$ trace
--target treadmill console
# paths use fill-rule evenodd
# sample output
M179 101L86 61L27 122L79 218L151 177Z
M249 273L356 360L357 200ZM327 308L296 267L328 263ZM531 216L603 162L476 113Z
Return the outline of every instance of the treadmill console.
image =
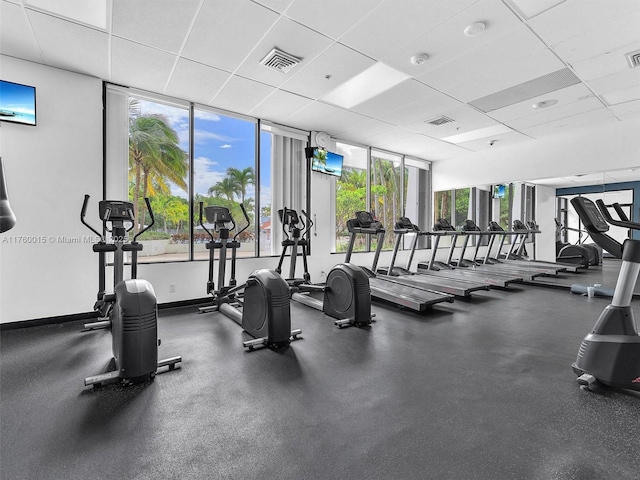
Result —
M504 230L497 222L493 221L492 220L489 224L488 229L490 231L495 231L497 232L504 231Z
M473 220L467 219L469 220L465 220L465 222L462 228L465 231L480 231L480 229Z
M398 230L405 230L414 232L418 232L420 231L418 227L412 223L410 219L407 217L399 217L399 218L395 225L395 229Z
M455 231L455 229L448 220L444 218L440 218L433 226L433 230L438 231L442 230L447 231Z
M590 233L600 233L609 231L609 226L594 202L587 198L583 197L576 197L570 200L573 207L574 207L585 227Z

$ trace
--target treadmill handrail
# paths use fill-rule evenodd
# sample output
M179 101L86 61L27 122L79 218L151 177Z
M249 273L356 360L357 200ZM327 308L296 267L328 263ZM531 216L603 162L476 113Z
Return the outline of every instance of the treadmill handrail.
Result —
M640 230L640 223L633 222L629 221L620 220L616 220L612 218L605 204L601 199L597 199L596 203L603 216L607 222L613 225L634 230Z

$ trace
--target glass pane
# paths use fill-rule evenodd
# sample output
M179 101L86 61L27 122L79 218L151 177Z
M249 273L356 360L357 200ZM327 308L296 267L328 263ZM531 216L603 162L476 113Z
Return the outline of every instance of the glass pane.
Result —
M256 126L255 122L224 115L212 111L194 110L194 117L194 254L194 259L208 259L208 252L204 245L209 238L199 224L199 203L203 202L204 206L215 205L229 208L238 228L230 233L234 235L248 224L239 205L243 203L249 217L249 227L237 238L242 245L237 252L238 257L255 257L255 134ZM203 219L207 228L212 227Z
M392 250L394 243L394 237L393 233L395 222L402 214L402 191L403 181L401 167L401 157L384 152L372 150L371 157L371 187L370 210L374 217L382 223L387 232L383 250ZM371 249L377 249L376 243L372 237Z
M473 219L473 213L471 209L470 195L471 189L469 188L455 190L455 221L454 226L458 227L464 224L465 220L469 219Z
M260 256L280 255L282 247L283 233L278 211L284 207L295 210L301 215L302 210L306 210L307 163L304 149L306 145L306 141L288 136L285 132L279 131L269 126L262 126L266 130L261 131L260 174Z
M430 165L426 162L405 158L404 198L403 207L404 216L408 218L423 231L428 230L429 226L428 210L430 195L429 189L430 181L429 177L430 173L429 169ZM422 235L418 241L417 248L427 248L428 244L428 237ZM405 236L403 248L410 248L412 239L408 236Z
M189 109L131 97L129 104L129 197L134 206L134 214L138 221L131 233L135 233L145 225L149 224L149 216L146 210L144 198L149 197L156 223L140 236L139 240L144 246L138 257L140 262L187 260L189 243L189 216L188 199L189 157L188 153L189 143Z
M345 252L349 242L349 233L347 227L347 221L354 217L356 211L363 211L367 209L366 192L367 149L342 143L336 143L336 152L344 156L342 176L338 180L336 186L336 224L335 229L336 235L334 252ZM366 251L366 238L359 234L353 251Z

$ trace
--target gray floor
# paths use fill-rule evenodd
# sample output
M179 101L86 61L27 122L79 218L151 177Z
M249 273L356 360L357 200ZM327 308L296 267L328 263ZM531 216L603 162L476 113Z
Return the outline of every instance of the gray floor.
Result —
M197 315L194 308L160 312L161 356L183 355L183 368L157 376L156 381L131 387L110 386L96 391L82 386L83 377L103 371L111 354L108 332L80 333L78 322L1 332L0 382L1 412L0 476L5 479L235 479L258 478L305 479L638 479L640 452L637 427L640 410L640 393L606 390L598 394L580 390L570 367L581 341L609 300L601 298L590 299L553 288L522 286L503 291L481 292L468 301L456 301L418 315L376 303L377 322L369 329L337 329L327 316L294 303L294 327L303 328L303 338L282 353L265 350L248 353L241 348L242 332L235 323L219 314Z

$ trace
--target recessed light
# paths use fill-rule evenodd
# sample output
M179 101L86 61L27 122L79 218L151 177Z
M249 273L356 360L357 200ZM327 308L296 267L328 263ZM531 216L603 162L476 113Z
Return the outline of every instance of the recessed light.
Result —
M547 100L536 103L532 105L532 108L536 109L540 109L549 107L558 103L558 101L554 99L550 100Z
M424 63L425 63L428 58L428 54L424 53L420 53L415 55L410 58L410 62L414 65L420 65Z
M471 37L476 36L480 34L484 31L486 26L485 23L481 22L476 22L474 23L469 25L465 28L464 33L467 36Z

